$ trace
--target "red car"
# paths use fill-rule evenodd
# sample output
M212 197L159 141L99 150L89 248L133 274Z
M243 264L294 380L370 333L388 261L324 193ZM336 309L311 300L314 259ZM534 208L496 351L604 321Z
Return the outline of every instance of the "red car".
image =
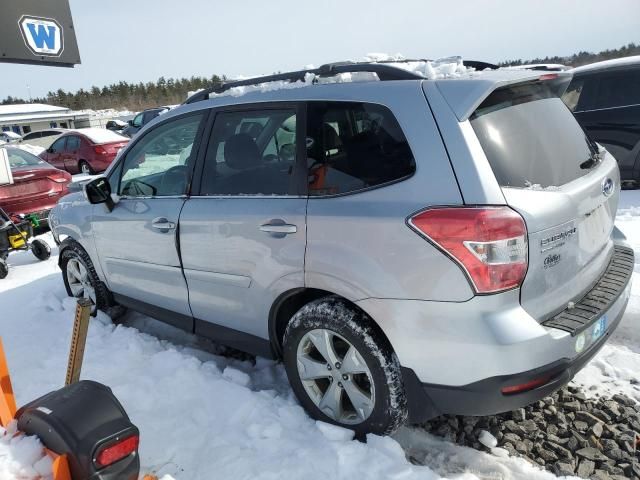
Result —
M53 167L34 155L17 147L7 146L2 146L7 152L14 181L12 185L0 186L0 206L7 214L36 214L40 220L46 220L50 209L57 203L58 199L68 193L68 186L71 181L71 174Z
M95 128L88 128L70 131L62 135L45 151L40 154L41 158L57 168L65 170L73 174L77 173L94 174L105 171L114 159L120 149L128 143L129 139L107 129Z

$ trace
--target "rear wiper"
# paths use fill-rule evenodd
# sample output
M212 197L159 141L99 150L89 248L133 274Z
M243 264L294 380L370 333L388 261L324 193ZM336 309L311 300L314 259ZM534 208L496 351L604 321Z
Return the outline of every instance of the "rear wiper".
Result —
M591 169L597 162L598 164L599 159L598 157L594 155L587 160L581 163L579 166L582 169Z

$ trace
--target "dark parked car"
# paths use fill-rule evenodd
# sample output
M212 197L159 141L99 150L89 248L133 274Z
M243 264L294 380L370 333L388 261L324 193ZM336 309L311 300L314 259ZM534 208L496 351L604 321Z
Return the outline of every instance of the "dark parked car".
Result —
M93 174L105 171L117 155L118 151L128 143L129 139L107 129L93 128L88 128L66 132L61 136L46 150L39 154L41 158L56 167L74 174L78 173Z
M128 125L128 123L124 121L116 119L112 119L107 122L105 128L109 130L113 131L117 133L122 133L122 132Z
M129 125L122 130L121 133L129 137L133 137L140 129L158 116L168 111L172 108L168 106L163 106L161 107L153 108L145 110L137 114L133 119L128 121Z
M579 122L593 140L603 145L618 161L622 180L640 184L640 55L600 62L573 69L574 77L562 98L572 111Z
M68 186L71 181L71 174L55 168L36 156L19 148L6 145L2 147L7 150L10 166L15 184L0 186L0 206L9 214L36 214L40 220L46 220L50 209L56 204L59 199L68 193Z

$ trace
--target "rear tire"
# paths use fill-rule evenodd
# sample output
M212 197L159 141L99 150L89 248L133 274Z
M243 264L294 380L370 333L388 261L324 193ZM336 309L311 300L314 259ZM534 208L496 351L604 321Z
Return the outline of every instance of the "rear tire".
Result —
M0 258L0 279L3 279L7 277L9 272L9 268L5 260L6 259Z
M86 175L94 175L95 173L93 169L88 162L84 160L80 160L79 164L78 165L79 172Z
M49 245L45 242L39 239L36 239L31 242L31 250L35 257L41 261L45 261L49 259L51 255L51 249Z
M301 404L313 418L354 430L358 439L369 433L384 435L391 434L407 421L407 403L399 361L385 337L375 328L371 319L363 312L339 297L331 296L314 301L301 308L290 321L285 331L283 350L284 364L291 385Z

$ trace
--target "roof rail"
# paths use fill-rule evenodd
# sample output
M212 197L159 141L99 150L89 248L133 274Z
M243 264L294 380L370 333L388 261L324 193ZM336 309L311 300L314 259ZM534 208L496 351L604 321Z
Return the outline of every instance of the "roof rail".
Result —
M254 85L277 81L286 81L291 82L304 81L306 74L313 74L323 77L328 77L337 75L343 73L350 73L365 72L376 73L381 81L399 80L424 79L420 74L392 66L391 62L336 62L323 65L317 68L270 75L240 80L225 82L218 86L213 86L196 93L187 99L184 103L188 104L207 99L210 93L221 93L235 87Z

